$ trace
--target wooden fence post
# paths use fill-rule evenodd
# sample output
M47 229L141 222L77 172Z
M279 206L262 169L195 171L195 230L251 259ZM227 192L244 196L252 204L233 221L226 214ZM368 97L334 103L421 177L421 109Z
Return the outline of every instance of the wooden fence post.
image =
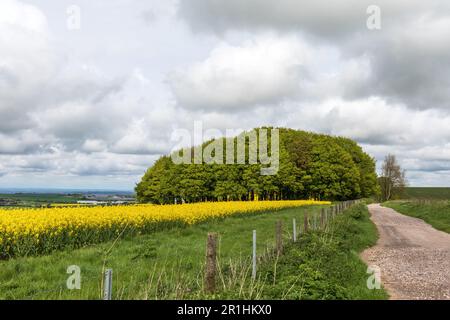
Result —
M320 225L321 229L324 229L325 227L325 209L322 208L321 211L320 221Z
M207 238L206 256L205 283L205 291L208 293L215 293L215 287L216 283L215 279L216 275L216 260L217 238L217 233L208 233Z
M256 265L257 261L256 248L256 230L253 230L253 238L252 255L252 279L255 280L256 278Z
M276 249L277 255L283 254L282 253L283 249L282 234L282 221L280 220L278 220L276 226Z
M296 242L297 240L297 231L296 220L297 219L293 218L293 242Z
M309 228L308 221L308 214L309 213L305 212L304 217L304 233L307 233Z
M314 212L313 217L313 228L312 228L315 232L317 229L317 214L318 213Z

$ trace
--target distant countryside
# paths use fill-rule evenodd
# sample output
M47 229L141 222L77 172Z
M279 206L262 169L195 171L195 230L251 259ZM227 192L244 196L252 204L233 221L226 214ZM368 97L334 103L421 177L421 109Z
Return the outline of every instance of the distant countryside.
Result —
M135 203L135 198L133 192L89 192L73 193L69 191L60 191L57 193L47 193L24 191L20 192L4 193L3 194L0 189L0 207L41 207L59 205L64 205L89 204L93 205L106 204L114 204Z
M429 187L425 188L421 187L406 187L405 190L405 194L404 198L407 199L419 199L440 200L450 200L450 188L443 188Z

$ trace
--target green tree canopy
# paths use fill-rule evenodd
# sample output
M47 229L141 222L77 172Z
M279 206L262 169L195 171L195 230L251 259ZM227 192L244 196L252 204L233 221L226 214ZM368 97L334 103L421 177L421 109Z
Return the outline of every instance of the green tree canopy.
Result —
M290 129L280 128L279 167L276 175L261 175L262 163L248 164L248 156L245 164L192 164L175 164L169 156L163 156L148 170L136 187L137 198L141 202L148 202L162 204L205 201L301 199L344 200L371 196L379 192L375 167L375 160L365 153L357 143L347 138L324 135ZM226 139L210 140L200 147L204 148L214 143L223 146L225 155ZM194 154L198 147L185 151ZM233 142L236 148L238 137ZM246 139L246 150L250 149Z

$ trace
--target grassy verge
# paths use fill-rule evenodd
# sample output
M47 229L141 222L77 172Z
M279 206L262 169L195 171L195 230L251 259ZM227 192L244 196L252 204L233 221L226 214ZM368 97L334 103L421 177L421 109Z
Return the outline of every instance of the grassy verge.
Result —
M367 288L367 267L359 257L359 253L366 248L375 244L378 237L376 228L370 220L366 205L358 205L347 210L344 215L338 216L328 230L321 232L310 233L301 237L299 242L288 246L284 255L280 257L276 264L267 264L264 268L267 278L267 285L263 292L263 298L273 299L386 299L388 294L383 290L371 290Z
M450 201L429 201L431 200L425 201L415 200L417 201L395 201L387 202L382 204L393 209L403 214L418 218L423 220L433 226L434 228L450 233Z

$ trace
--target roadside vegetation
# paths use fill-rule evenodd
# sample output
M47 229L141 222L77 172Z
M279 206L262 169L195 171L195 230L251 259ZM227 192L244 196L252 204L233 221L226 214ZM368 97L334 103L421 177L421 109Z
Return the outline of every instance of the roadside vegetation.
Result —
M403 214L417 218L421 219L433 226L436 229L450 233L450 201L444 200L410 200L408 201L392 201L384 203L384 205L393 209Z
M267 276L267 284L263 293L263 298L288 299L387 299L387 293L382 289L367 289L367 282L367 267L358 255L366 248L375 245L378 238L377 230L369 218L369 214L366 205L358 205L347 210L344 215L338 216L328 230L324 232L309 233L300 238L299 242L288 246L284 254L275 265L273 262L266 264L264 271Z

